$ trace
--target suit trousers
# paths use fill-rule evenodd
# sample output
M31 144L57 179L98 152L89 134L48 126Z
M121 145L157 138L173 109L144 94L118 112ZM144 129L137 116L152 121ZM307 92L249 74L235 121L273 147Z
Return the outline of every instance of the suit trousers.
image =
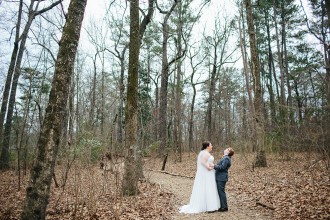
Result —
M217 185L217 188L220 200L220 208L224 209L228 209L227 200L225 189L226 181L216 181Z

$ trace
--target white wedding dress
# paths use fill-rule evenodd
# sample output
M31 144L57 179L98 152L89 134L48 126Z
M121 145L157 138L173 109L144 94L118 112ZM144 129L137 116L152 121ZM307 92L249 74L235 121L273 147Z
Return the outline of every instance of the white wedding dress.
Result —
M217 189L215 178L215 170L208 170L206 166L210 163L214 163L214 157L210 153L204 150L199 153L197 160L197 170L191 195L189 204L184 206L180 207L180 213L197 213L218 210L220 206L220 202Z

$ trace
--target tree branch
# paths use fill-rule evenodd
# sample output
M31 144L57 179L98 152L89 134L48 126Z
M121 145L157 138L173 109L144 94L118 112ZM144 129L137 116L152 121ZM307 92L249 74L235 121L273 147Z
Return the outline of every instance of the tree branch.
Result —
M36 16L41 14L45 12L50 10L62 2L64 0L57 0L59 1L55 2L49 6L39 11L35 12L34 17L36 17Z
M142 38L143 36L147 26L150 22L153 14L154 12L154 4L155 0L149 0L148 12L147 15L145 15L141 23L139 32L140 38L140 44L141 46Z

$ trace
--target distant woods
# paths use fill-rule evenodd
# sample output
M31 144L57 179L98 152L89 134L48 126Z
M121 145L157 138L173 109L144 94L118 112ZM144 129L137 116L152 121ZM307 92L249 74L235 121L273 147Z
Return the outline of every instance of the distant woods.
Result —
M0 122L1 169L15 168L24 174L32 167L37 170L36 163L41 159L40 152L53 149L58 164L69 166L74 160L96 162L107 152L125 157L125 170L126 178L123 185L123 194L137 194L136 183L143 174L143 156L156 156L164 159L163 167L157 169L166 169L166 159L170 156L180 163L183 152L199 151L201 141L211 140L216 150L230 145L239 151L252 152L257 156L252 166L267 166L267 153L278 153L286 159L290 159L290 153L295 151L318 152L329 162L330 150L330 66L329 27L330 6L328 1L298 1L289 0L259 1L245 0L227 3L211 20L209 10L216 3L208 1L177 0L161 1L105 1L101 8L86 8L93 16L84 18L76 53L60 52L65 41L65 29L69 34L80 29L80 24L71 21L67 3L60 0L52 3L31 0L27 5L22 1L1 1L1 46L0 71L2 76ZM56 68L70 65L71 69L65 73ZM71 3L84 4L84 0L72 0ZM47 166L55 162L55 156ZM232 13L223 13L233 8Z

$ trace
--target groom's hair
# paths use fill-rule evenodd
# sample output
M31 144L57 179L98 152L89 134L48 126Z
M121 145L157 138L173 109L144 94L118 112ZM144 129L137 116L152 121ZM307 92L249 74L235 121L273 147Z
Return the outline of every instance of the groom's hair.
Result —
M234 150L233 149L229 147L230 148L227 148L229 152L228 156L230 156L230 157L234 155Z

